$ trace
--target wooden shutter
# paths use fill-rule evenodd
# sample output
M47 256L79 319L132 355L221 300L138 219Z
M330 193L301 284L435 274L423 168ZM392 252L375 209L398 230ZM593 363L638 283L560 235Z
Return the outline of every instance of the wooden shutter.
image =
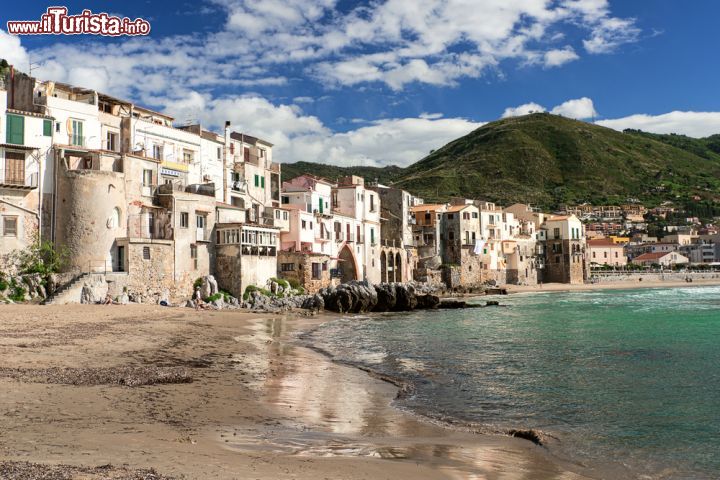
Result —
M25 181L25 154L17 152L6 151L5 156L5 177L4 184L24 185Z
M7 118L7 122L6 143L13 144L22 145L24 142L24 117L22 116L8 114L6 117Z

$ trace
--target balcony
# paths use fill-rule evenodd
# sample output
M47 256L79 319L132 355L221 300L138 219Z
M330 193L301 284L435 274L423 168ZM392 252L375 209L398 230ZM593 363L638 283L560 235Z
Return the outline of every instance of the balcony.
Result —
M204 227L197 227L196 229L196 233L195 238L196 242L209 242L210 240L210 230Z
M38 188L38 173L34 173L29 176L23 174L19 175L13 172L0 171L0 188L20 190L30 190Z

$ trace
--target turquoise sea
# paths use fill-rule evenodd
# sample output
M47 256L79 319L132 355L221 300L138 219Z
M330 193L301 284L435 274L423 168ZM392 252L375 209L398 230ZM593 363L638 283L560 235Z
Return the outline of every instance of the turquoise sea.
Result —
M472 425L489 432L513 428L537 428L552 436L547 446L554 455L593 467L610 466L629 478L720 478L720 287L519 294L497 298L506 306L464 310L430 311L346 318L328 323L308 335L308 341L337 359L407 381L414 387L409 395L396 401L398 406L424 416L456 424ZM477 298L482 305L487 298Z

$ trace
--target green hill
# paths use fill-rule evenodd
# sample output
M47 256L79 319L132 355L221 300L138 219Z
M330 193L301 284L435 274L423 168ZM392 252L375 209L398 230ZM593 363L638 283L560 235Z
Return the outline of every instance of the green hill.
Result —
M625 202L629 198L636 198L651 206L665 200L687 201L697 194L708 203L720 198L720 136L698 139L674 135L656 135L635 131L620 132L600 126L545 113L539 113L492 122L446 145L407 168L390 167L380 168L357 167L345 168L309 163L283 164L283 178L306 172L333 179L346 174L360 175L370 181L393 184L431 201L457 196L485 199L503 204L521 201L551 208L563 203L591 202L596 204Z

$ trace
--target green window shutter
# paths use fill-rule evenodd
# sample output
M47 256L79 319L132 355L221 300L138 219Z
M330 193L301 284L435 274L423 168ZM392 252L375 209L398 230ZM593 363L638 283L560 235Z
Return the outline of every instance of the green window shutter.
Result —
M264 190L265 186L265 177L263 176L260 177L261 182L261 186Z
M24 142L24 117L15 115L8 114L6 117L7 126L6 139L6 143L13 144L22 145Z
M47 119L46 118L43 122L43 135L46 136L52 136L52 121Z
M258 175L254 175L254 186L257 187L259 186L259 177Z
M323 200L321 197L319 200L319 213L323 214Z

